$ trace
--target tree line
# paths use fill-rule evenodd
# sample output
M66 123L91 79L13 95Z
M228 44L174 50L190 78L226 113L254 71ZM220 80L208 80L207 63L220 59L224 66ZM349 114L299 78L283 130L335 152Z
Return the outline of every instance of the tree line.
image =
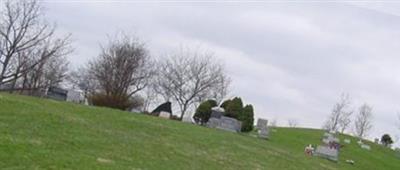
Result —
M69 64L66 56L72 52L70 35L59 36L55 33L56 27L45 20L41 4L36 0L13 1L9 0L2 2L0 18L0 89L15 92L32 95L41 95L50 87L58 86L62 83L71 84L83 91L85 96L91 104L116 108L124 110L141 106L148 107L155 98L161 98L166 101L172 101L178 105L181 117L196 106L202 101L209 99L220 101L226 96L230 82L223 65L213 53L202 51L198 49L183 48L175 52L162 57L155 58L151 56L146 45L136 37L121 33L117 34L114 38L109 38L108 43L101 46L101 50L98 56L76 70L69 70Z
M193 109L201 102L210 99L220 101L227 95L230 79L226 73L224 66L217 60L215 56L211 53L188 49L182 49L166 56L155 59L150 56L148 50L145 45L136 38L122 34L118 34L115 39L110 40L107 45L103 46L99 56L90 61L71 76L72 81L83 90L92 104L100 106L105 106L125 110L133 107L144 106L146 101L160 98L165 101L170 101L178 105L180 112L180 118L182 118L188 110Z

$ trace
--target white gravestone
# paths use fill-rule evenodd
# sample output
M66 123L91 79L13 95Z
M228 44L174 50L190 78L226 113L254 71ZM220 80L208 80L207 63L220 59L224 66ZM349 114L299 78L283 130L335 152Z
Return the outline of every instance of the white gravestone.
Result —
M371 150L371 147L370 146L365 144L361 144L361 148L367 150Z
M170 119L171 114L167 112L162 111L159 113L159 117L163 118Z
M258 136L259 138L268 139L269 135L268 124L268 120L264 119L260 119L260 117L257 122L257 127L256 125L258 132Z

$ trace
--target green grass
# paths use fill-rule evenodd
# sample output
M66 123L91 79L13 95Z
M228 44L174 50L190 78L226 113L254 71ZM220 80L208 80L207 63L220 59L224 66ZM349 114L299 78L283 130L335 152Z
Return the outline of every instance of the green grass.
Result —
M258 139L251 134L237 134L149 116L103 108L86 106L63 102L0 93L0 169L186 169L261 169L294 170L349 169L370 170L391 169L396 170L400 169L400 160L393 151L371 143L372 151L361 150L353 137L351 144L342 149L339 162L335 163L316 157L308 157L303 154L304 146L308 144L319 144L323 133L321 130L304 129L276 128L269 141ZM353 166L345 163L345 159L352 159L356 162Z

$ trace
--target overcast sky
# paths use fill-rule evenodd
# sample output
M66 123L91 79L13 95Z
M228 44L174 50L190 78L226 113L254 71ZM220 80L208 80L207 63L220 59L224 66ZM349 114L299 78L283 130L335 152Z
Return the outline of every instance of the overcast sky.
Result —
M213 51L218 58L223 61L232 80L231 96L241 96L245 103L254 104L257 118L277 119L279 125L286 125L288 119L297 119L301 127L320 128L325 119L342 92L349 93L352 98L352 107L356 110L364 102L373 106L374 128L369 138L379 137L384 133L389 133L393 136L400 135L399 130L395 129L396 114L400 108L400 3L322 3L300 2L279 2L261 3L255 2L217 3L213 2L203 3L198 2L184 3L172 2L156 3L117 1L64 1L48 0L44 3L46 10L46 15L49 21L56 22L59 33L71 33L74 41L75 52L70 57L71 64L76 67L99 54L99 44L107 42L107 34L112 35L121 30L135 35L145 42L153 57L162 57L183 45Z

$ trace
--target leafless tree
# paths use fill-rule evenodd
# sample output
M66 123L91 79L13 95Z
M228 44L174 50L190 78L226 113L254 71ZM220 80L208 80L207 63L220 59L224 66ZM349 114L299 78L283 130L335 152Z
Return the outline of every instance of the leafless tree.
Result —
M51 60L50 57L66 55L69 51L65 50L69 43L69 36L62 38L56 38L54 34L54 27L46 23L42 18L43 16L41 6L38 0L25 0L17 1L5 0L7 1L1 2L0 11L0 85L10 83L14 89L18 79L39 68L44 68L45 63Z
M90 93L94 92L94 91L96 88L96 82L92 75L89 74L85 67L79 67L78 69L71 71L67 77L67 82L72 85L72 88L75 89L79 89L83 92L85 99L87 99L89 94Z
M230 79L226 74L223 65L215 59L213 54L188 49L182 50L166 58L159 62L158 67L157 75L155 83L155 91L163 96L165 100L175 101L179 106L181 112L180 116L182 119L186 112L197 103L204 100L211 99L222 100L225 96L230 83Z
M66 79L69 66L69 63L66 57L64 52L59 53L55 53L50 57L33 67L28 71L22 74L22 77L18 79L18 86L24 89L30 89L31 93L37 92L41 90L48 89L49 87L58 86ZM34 58L34 56L29 57L27 63L35 61L28 61L32 58Z
M96 87L93 91L116 97L130 97L145 88L148 84L149 77L153 74L149 55L145 45L135 38L122 34L118 34L115 39L110 39L109 43L106 47L102 47L102 50L99 56L95 59L89 62L87 69L87 73L91 80L93 80L94 85L90 85L90 87Z
M356 136L360 138L361 139L367 136L369 132L372 128L373 127L372 122L372 107L367 104L363 104L359 109L359 112L354 122L354 128Z
M158 100L159 99L156 92L155 92L153 87L149 86L147 87L142 91L141 96L143 96L144 100L143 104L142 111L149 111L150 106L154 105ZM148 85L152 85L151 83Z
M277 127L277 119L275 118L273 119L272 120L270 124L270 127Z
M334 106L331 113L326 121L323 128L329 131L339 131L339 129L342 133L347 129L351 122L351 116L353 113L353 111L349 109L350 103L350 98L348 94L342 94L339 101Z
M297 120L295 119L288 119L288 126L292 128L297 127L299 124Z

